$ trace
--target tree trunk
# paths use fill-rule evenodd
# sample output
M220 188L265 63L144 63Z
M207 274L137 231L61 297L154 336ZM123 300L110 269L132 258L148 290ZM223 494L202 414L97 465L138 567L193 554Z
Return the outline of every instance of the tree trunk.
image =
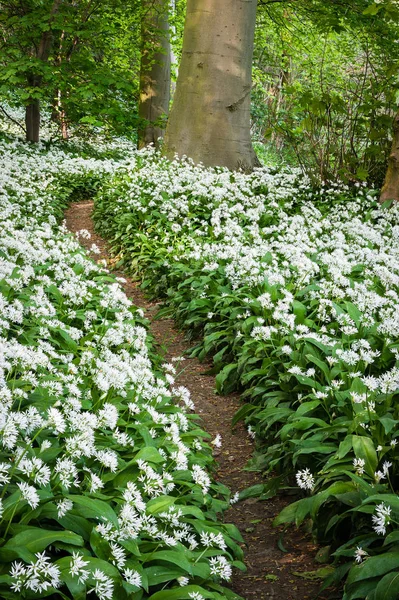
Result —
M392 200L399 201L399 110L394 118L393 133L393 139L391 151L388 161L388 166L384 184L381 192L380 201L382 203L388 200Z
M38 143L39 142L40 124L40 103L38 99L31 99L30 103L26 107L25 114L26 136L26 141Z
M171 76L171 56L168 15L169 11L169 0L142 0L142 17L141 34L142 40L140 74L140 91L138 112L140 120L140 125L138 135L138 147L141 148L152 143L158 148L158 140L164 136L164 127L162 127L162 118L168 116L169 111Z
M178 75L179 67L179 63L178 58L174 52L172 45L171 46L170 52L171 68L171 75L173 72L174 80L171 76L171 81L170 90L172 101L173 99L176 87L176 79ZM176 16L176 0L170 0L169 4L170 10L170 15L174 17ZM170 33L174 38L176 35L176 26L172 25L170 29Z
M26 136L26 140L30 142L39 142L40 130L40 101L36 98L30 98L25 111ZM52 31L51 26L63 0L54 0L49 17L48 28L43 31L40 41L35 53L37 58L43 62L47 62L51 50L52 42ZM31 73L28 76L28 86L33 87L40 88L42 84L43 78L39 75Z
M164 152L171 160L176 153L180 156L185 155L206 166L223 166L233 169L251 170L258 163L251 143L250 128L251 73L257 0L187 0L187 10L184 31L182 56L174 100L164 141Z

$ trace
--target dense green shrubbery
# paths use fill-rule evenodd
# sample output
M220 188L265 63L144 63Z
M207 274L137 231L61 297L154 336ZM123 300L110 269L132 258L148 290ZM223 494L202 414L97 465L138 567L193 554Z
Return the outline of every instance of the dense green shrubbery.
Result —
M0 167L2 172L0 266L0 494L0 598L71 598L78 600L95 597L100 600L231 599L238 597L220 584L230 577L232 565L243 568L239 533L234 526L218 521L218 514L229 506L229 492L223 485L214 483L208 474L214 465L207 435L190 415L193 404L187 389L174 386L175 365L153 365L142 312L130 303L116 280L87 257L77 242L56 224L72 192L78 196L93 190L122 165L110 159L96 160L58 149L32 148L12 141L0 143ZM134 162L134 153L129 153L125 163Z
M362 186L352 189L337 185L313 191L299 171L261 169L248 176L219 169L205 170L187 163L168 164L144 153L136 169L121 171L97 197L95 217L99 230L110 237L123 265L144 278L144 286L151 294L168 296L168 312L195 336L204 335L194 351L197 356L213 355L219 392L241 389L246 402L236 417L245 419L262 444L257 464L278 474L293 474L306 496L285 509L275 522L299 524L310 517L316 538L330 544L336 560L353 558L334 572L337 579L349 571L344 599L386 597L380 592L397 579L399 568L398 523L398 400L399 208L378 208L374 193ZM267 498L283 477L258 489Z

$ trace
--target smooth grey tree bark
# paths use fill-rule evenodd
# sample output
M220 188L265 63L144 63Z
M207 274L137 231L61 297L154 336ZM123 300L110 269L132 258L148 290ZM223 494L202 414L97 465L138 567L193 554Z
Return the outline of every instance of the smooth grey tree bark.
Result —
M174 99L164 141L164 153L169 158L185 155L206 166L225 166L231 169L251 170L258 162L251 143L250 126L251 75L257 0L187 0L187 10L184 31L182 55Z

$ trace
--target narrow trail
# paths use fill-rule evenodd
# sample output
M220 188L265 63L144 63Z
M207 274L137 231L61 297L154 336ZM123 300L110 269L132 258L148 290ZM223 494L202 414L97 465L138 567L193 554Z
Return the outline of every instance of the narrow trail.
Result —
M226 521L238 526L246 542L245 559L248 571L244 574L236 569L231 588L246 600L265 600L271 598L282 600L311 600L316 597L320 581L313 581L294 574L313 571L323 566L314 562L314 556L317 549L306 535L293 529L285 533L283 542L287 553L282 552L276 545L282 530L272 528L272 520L290 500L278 497L265 502L248 499L232 506L225 516ZM232 432L231 419L240 405L238 393L221 397L216 395L214 377L203 373L207 366L195 359L186 359L182 365L183 369L176 382L188 388L195 403L197 413L201 416L203 428L213 436L219 433L222 437L222 447L214 453L219 465L216 474L217 479L229 487L233 493L264 481L261 474L244 470L254 448L245 428L241 422ZM182 356L190 346L183 333L176 330L171 319L153 320L161 303L148 301L136 283L122 272L113 271L115 275L126 278L126 282L123 286L127 295L135 304L143 309L151 324L150 329L158 347L164 350L164 359L169 362L172 357ZM65 214L67 228L74 233L83 229L90 231L91 239L79 238L81 243L89 250L94 242L102 253L91 256L97 260L107 260L108 267L112 269L112 260L107 250L107 243L95 233L91 217L93 201L72 203ZM325 600L326 596L319 596L319 600Z

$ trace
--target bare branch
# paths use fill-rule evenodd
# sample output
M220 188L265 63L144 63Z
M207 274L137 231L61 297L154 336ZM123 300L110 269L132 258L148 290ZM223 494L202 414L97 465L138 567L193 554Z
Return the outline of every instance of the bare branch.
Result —
M6 117L21 128L24 132L26 135L26 130L24 126L8 114L6 110L0 105L0 109Z

